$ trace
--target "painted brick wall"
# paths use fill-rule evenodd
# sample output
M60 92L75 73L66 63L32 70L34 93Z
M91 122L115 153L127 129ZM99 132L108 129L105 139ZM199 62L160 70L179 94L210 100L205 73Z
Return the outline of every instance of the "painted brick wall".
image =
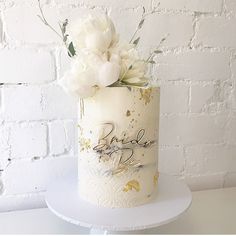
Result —
M170 34L162 48L164 53L155 58L157 65L152 68L153 77L159 80L161 87L160 156L160 170L177 176L187 182L193 190L223 187L236 186L236 90L235 86L236 72L236 0L81 0L43 0L43 7L48 19L56 26L58 20L70 19L69 21L86 14L108 10L123 38L129 39L140 18L143 6L150 9L160 4L158 13L148 18L142 32L141 50L145 54L155 47L163 36ZM0 211L44 206L43 194L48 182L53 178L66 175L76 167L76 129L77 104L58 87L56 81L68 67L68 60L59 39L38 20L37 0L0 0Z

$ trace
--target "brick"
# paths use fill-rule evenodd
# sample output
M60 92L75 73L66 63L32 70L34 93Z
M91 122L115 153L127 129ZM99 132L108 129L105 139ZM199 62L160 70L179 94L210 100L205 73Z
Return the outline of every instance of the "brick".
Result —
M188 86L187 86L183 84L178 85L174 84L162 84L161 87L161 100L160 98L161 106L161 113L176 113L187 112L188 108L188 94L189 90ZM170 99L171 96L174 99Z
M202 18L199 22L199 25L195 40L194 39L194 44L202 44L206 46L217 47L236 47L236 33L235 29L236 19L232 18L233 19L229 19L224 17L210 17L206 18Z
M232 70L232 76L234 80L233 96L232 101L232 108L235 112L236 110L236 55L234 55L235 57L233 61L232 62L232 68L231 66Z
M156 60L158 64L155 68L154 73L156 77L165 80L187 80L198 81L221 80L227 80L230 76L229 59L230 57L228 52L202 52L192 51L190 52L186 52L175 54L170 53L156 57L155 61Z
M72 2L72 7L70 7L66 5L70 5L69 1L63 2L66 3L62 6L59 6L58 9L58 13L61 20L63 20L68 19L69 25L68 23L68 27L70 27L70 24L75 23L78 19L82 19L88 17L89 14L98 14L98 15L104 12L101 8L97 7L96 8L86 7L83 5L81 8L80 5L82 5L77 3L79 2L75 0L77 2L73 3Z
M236 77L236 54L234 54L234 57L231 62L232 73L235 79Z
M10 156L10 152L9 135L9 128L5 126L0 126L0 151L1 155L0 158L0 169L4 169L8 162L7 161L7 160Z
M36 120L42 118L41 97L41 91L40 87L32 86L12 86L10 87L4 87L3 90L3 95L4 109L3 115L5 120L15 121L24 120Z
M54 68L55 66L53 62L52 56L48 52L44 51L38 51L29 49L19 48L17 49L4 49L0 50L0 66L1 64L0 71L1 76L0 79L0 83L22 83L37 84L52 81L55 79Z
M236 4L235 0L225 0L225 4L227 12L230 13L236 14Z
M217 81L217 82L213 84L201 85L193 85L191 88L191 101L190 99L191 107L191 112L205 112L207 113L212 112L212 113L224 111L231 109L232 105L231 97L233 85L231 81Z
M183 145L192 144L206 144L211 143L209 144L219 143L224 141L225 125L227 121L227 116L223 114L222 115L210 116L211 115L191 116L184 116L186 115L177 116L161 117L160 122L160 145L176 145L185 144Z
M211 85L192 85L191 88L191 100L190 98L191 104L190 103L191 108L191 112L199 112L203 111L206 106L210 103L211 103L211 98L213 97L215 89L214 90L214 85L210 84ZM201 96L198 95L202 94L201 95Z
M172 147L174 148L166 148L162 149L162 147L159 151L159 159L158 168L160 172L175 175L180 175L184 168L184 163L183 148L176 148Z
M11 146L11 159L25 158L42 157L47 155L47 127L43 124L38 123L36 124L14 125L11 128L10 133L10 137L9 141Z
M41 118L42 116L42 109L41 105L42 101L41 88L36 86L12 86L8 87L4 87L3 91L4 105L4 115L6 120L14 121L23 120L36 120Z
M166 40L161 46L176 47L187 46L191 38L193 33L192 20L193 20L192 16L178 15L172 15L164 14L166 15L157 14L153 14L147 18L142 30L141 31L141 39L139 44L141 48L148 49L152 48L156 48L159 44L162 38L168 36Z
M139 8L139 9L135 11L131 10L122 10L112 9L110 13L110 16L114 23L116 28L117 33L120 35L120 39L130 41L131 38L137 26L140 21L142 13L142 8ZM141 39L142 40L147 36L143 35Z
M1 16L0 19L0 45L2 43L3 39L3 25L1 20Z
M235 187L236 185L236 172L231 172L233 173L227 173L224 179L224 187L226 188Z
M234 165L233 164L234 160L236 157L235 155L236 151L236 147L225 146L225 145L214 146L208 145L210 146L206 146L198 147L200 146L188 147L186 150L186 173L189 175L203 175L214 174L220 172L226 172L232 169Z
M49 125L49 145L50 155L59 155L64 153L68 151L68 145L67 143L65 130L64 123L60 121L54 121L56 122L51 122Z
M76 100L69 95L65 93L63 89L59 86L55 84L51 86L47 86L42 89L42 100L43 116L48 119L70 119L77 118L77 106L78 104Z
M224 173L218 173L216 174L209 175L193 176L187 176L185 177L185 181L188 185L192 191L197 191L201 190L214 189L221 188L223 187L224 177Z
M3 115L5 119L9 121L30 120L34 120L65 119L69 118L70 119L77 117L77 102L63 91L58 85L49 85L40 87L36 86L16 86L6 87L3 89L4 105L4 110Z
M39 15L39 10L37 4L33 6L25 5L20 5L10 8L5 11L5 16L6 30L8 37L11 41L15 41L25 43L37 43L44 44L57 42L55 43L60 43L61 39L38 18L37 15ZM60 31L57 22L60 18L54 8L43 8L46 18L51 25L56 28L59 33Z
M0 194L1 196L4 192L4 186L0 178Z
M76 120L70 121L65 121L64 124L66 136L67 144L69 148L70 152L71 155L75 155L76 156L78 152L78 134L78 125L77 118Z
M183 0L155 0L154 2L154 6L158 3L160 3L160 6L158 6L162 9L175 10L181 10L195 12L208 13L212 12L216 13L221 11L222 9L222 0L203 0L205 1L199 0L187 0L189 1Z
M124 1L126 0L116 1L98 0L68 0L70 1L66 1L66 4L84 4L91 7L91 6L100 7L119 8L133 8L141 6L145 6L146 8L150 6L150 0L144 0L146 1L140 0L134 0ZM54 1L58 4L64 4L65 2L64 0L56 0Z
M227 143L231 145L236 145L236 118L234 117L230 117L230 118L227 125L226 131Z
M45 191L48 184L50 184L54 179L61 178L65 177L75 171L76 165L76 159L68 157L64 157L62 158L45 159L36 161L29 162L31 161L22 161L13 163L4 171L2 175L2 179L5 189L4 195L7 195Z

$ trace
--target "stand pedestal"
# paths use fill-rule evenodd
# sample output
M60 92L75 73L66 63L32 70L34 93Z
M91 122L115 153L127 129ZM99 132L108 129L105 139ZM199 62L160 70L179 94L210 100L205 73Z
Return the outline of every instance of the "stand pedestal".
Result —
M95 206L79 198L77 176L68 176L67 178L56 181L49 186L46 195L46 202L50 210L59 217L68 222L81 226L90 228L92 233L98 234L99 233L107 234L111 231L127 231L142 230L166 224L178 218L181 214L187 210L191 203L192 197L190 190L185 184L168 175L160 174L158 185L158 193L156 199L149 203L138 207L122 209L120 208L112 209Z

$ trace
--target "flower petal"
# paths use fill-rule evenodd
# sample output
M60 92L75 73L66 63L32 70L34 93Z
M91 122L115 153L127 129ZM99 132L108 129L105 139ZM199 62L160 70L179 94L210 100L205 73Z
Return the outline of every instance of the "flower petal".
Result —
M120 71L120 66L118 64L110 62L106 62L100 67L98 75L99 85L99 86L104 87L108 86L114 83L119 79Z

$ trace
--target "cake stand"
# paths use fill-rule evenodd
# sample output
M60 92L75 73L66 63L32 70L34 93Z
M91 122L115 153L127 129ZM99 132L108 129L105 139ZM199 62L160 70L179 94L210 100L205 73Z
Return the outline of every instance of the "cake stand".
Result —
M78 196L77 185L78 184L77 177L72 175L62 179L58 179L48 186L48 189L46 193L46 202L49 209L56 215L66 221L76 225L90 228L90 234L106 234L121 231L133 231L142 230L163 225L168 223L176 219L189 208L192 200L192 195L187 185L175 179L175 177L160 173L158 185L158 193L156 198L150 203L138 207L123 209L112 209L96 206L84 201Z

